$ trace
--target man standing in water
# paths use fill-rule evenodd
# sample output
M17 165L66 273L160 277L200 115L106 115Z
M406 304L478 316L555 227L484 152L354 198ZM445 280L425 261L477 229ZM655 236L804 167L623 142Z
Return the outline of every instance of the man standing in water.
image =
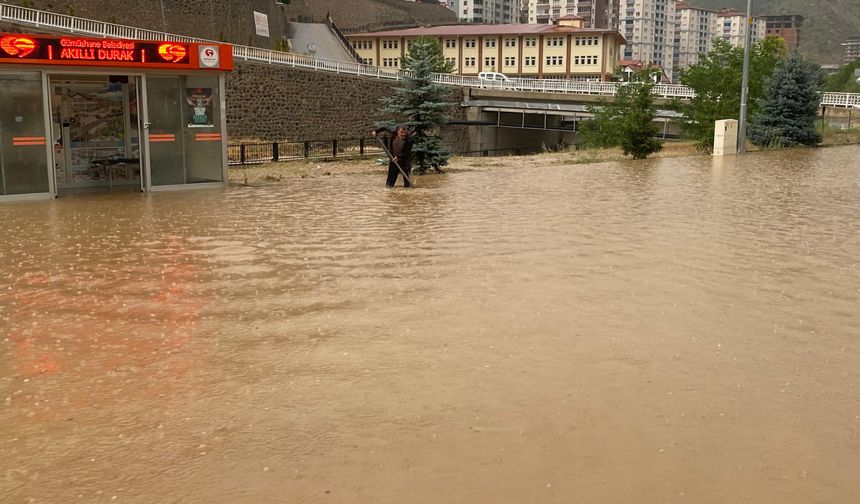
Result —
M402 168L404 183L404 187L412 187L410 176L411 174L411 153L413 145L413 141L406 127L402 125L399 125L394 129L383 127L371 132L371 136L374 138L380 133L388 133L387 138L383 139L390 156L386 186L393 187Z

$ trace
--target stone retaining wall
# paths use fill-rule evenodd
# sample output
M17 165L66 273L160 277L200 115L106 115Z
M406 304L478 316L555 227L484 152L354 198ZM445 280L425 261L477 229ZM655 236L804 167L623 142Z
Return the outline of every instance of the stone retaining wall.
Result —
M228 133L232 141L288 141L356 138L366 135L377 121L385 119L379 112L381 97L391 94L398 84L368 78L317 72L309 70L244 63L240 63L227 79L227 113ZM459 151L468 149L467 128L452 126L444 128L443 135L450 148ZM460 95L456 90L451 96L452 107L451 112L452 118L465 118L465 114L459 106Z

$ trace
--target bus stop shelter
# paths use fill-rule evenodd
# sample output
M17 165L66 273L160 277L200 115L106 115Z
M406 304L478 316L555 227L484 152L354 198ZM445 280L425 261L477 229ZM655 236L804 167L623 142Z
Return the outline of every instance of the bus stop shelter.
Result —
M229 45L157 41L106 39L10 33L0 34L0 199L51 198L74 192L118 190L152 191L202 187L222 187L227 180L225 74L232 69L232 52Z

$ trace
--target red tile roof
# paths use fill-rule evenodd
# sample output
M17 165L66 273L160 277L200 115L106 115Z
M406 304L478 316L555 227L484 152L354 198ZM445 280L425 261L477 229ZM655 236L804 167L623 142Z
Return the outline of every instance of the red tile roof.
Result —
M409 37L432 36L474 36L547 34L566 33L597 34L608 33L616 35L622 45L627 42L620 33L612 30L604 29L569 27L560 27L555 25L535 24L459 24L384 31L346 34L348 38L365 37Z

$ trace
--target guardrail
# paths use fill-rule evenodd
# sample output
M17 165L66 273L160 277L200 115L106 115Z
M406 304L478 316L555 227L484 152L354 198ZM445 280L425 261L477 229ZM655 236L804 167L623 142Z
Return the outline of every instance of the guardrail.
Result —
M219 43L211 40L167 33L104 22L0 3L0 20L37 27L106 38L120 38L140 40L159 40L198 43ZM232 44L233 59L245 61L287 66L388 80L400 80L409 78L410 74L405 71L393 70L362 64L321 59L297 54ZM434 82L452 86L491 89L501 89L526 92L602 95L610 96L615 94L620 83L596 82L581 82L557 79L511 79L507 81L485 81L474 77L445 74L434 74ZM860 93L823 93L821 106L852 108L860 107ZM674 84L661 84L654 87L653 95L667 98L691 98L695 96L694 91L686 86Z
M293 141L262 143L241 143L228 145L228 165L250 165L274 161L311 160L328 160L342 158L353 158L384 154L383 150L375 140L367 138L352 138L348 139Z
M337 25L330 16L327 16L324 23L338 40L345 50L349 53L353 60L360 63L362 59L356 50L344 35Z

